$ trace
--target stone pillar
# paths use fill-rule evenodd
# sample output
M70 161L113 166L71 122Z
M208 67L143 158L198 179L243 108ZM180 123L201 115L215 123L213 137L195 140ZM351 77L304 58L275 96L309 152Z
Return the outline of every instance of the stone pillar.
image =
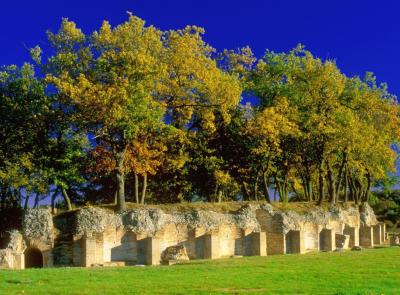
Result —
M42 252L43 260L43 267L53 267L53 256L52 249L50 248Z
M83 266L83 244L82 237L77 235L74 235L73 238L72 257L73 266L77 267L82 266Z
M374 245L374 231L373 227L367 226L361 226L360 229L359 234L360 232L360 246L367 247L373 247Z
M379 223L373 226L373 233L374 245L378 245L382 244L383 240L382 239L382 227L380 223Z
M336 248L336 238L335 231L331 229L322 229L319 235L319 240L320 250L323 251L334 251Z
M281 233L275 233L269 232L266 234L267 238L267 255L284 254L286 253L286 238L285 234Z
M192 242L191 246L191 250L188 251L188 254L191 259L204 259L204 236L206 231L204 228L200 227L201 228L196 228L189 232L189 240L190 238Z
M256 256L267 256L267 242L266 233L264 232L255 232L251 234L251 255Z
M383 243L387 240L386 235L386 224L383 222L380 223L381 227L381 238Z
M242 229L241 232L241 243L239 243L235 241L235 254L239 255L248 256L253 256L253 231L249 229Z
M219 246L220 248L219 242L219 238L218 234L212 233L208 233L210 234L206 234L203 236L204 242L204 259L216 259L220 257L220 251Z
M359 246L359 228L357 227L352 227L346 226L343 232L343 234L351 236L350 237L349 244L349 248L351 248Z
M25 255L22 253L13 253L13 269L20 270L25 269Z
M304 232L297 230L290 230L286 235L286 253L297 253L301 254L305 253L305 241Z
M158 239L154 237L149 237L147 238L146 257L146 264L149 265L159 265L160 263L161 258L160 243L159 239Z
M96 240L93 236L89 235L86 235L82 237L82 265L82 266L87 267L89 267L95 264L96 264Z

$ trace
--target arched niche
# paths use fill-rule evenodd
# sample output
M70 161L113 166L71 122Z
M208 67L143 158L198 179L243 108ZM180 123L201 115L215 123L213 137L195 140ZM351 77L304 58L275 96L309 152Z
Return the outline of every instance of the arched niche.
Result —
M43 257L42 252L37 248L33 247L28 247L25 251L24 253L25 257L25 268L42 268L43 266Z

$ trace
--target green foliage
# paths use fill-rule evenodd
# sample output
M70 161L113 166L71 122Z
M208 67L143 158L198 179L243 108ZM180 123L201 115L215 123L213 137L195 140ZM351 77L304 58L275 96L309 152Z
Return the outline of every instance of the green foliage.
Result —
M373 198L372 206L377 215L379 215L386 220L390 220L394 225L400 221L400 190L391 190L390 192L384 191L377 192L373 192Z
M40 75L35 76L33 65L4 67L0 72L0 190L2 207L19 205L33 195L37 200L50 195L53 202L61 194L68 209L72 208L72 203L98 203L116 201L120 210L125 208L125 199L139 203L161 203L197 200L210 201L278 199L283 202L295 201L366 202L379 206L382 198L391 199L388 189L396 182L392 177L397 156L394 148L400 137L399 106L395 97L389 93L385 84L378 84L373 74L367 72L364 78L345 76L334 61L320 59L300 45L287 53L267 52L258 60L249 47L218 52L204 40L204 29L193 26L165 31L146 25L145 21L129 13L128 20L114 27L105 20L97 31L86 34L72 21L63 18L58 32L47 32L51 51L47 53L37 46L31 49L30 53ZM369 192L374 185L382 186L387 195L377 198ZM250 95L260 102L256 105L241 105L241 98ZM380 210L394 210L388 202Z

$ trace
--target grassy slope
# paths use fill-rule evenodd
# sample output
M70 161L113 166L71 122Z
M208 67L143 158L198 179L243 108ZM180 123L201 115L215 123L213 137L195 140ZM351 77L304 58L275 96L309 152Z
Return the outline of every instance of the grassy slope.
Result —
M210 261L194 261L184 264L171 266L149 267L100 268L89 269L79 268L32 269L21 271L0 271L0 294L161 294L220 294L229 293L240 294L244 293L277 294L400 294L400 248L370 249L360 252L328 253L313 253L302 255L282 255L266 257L251 257L232 259L225 259Z

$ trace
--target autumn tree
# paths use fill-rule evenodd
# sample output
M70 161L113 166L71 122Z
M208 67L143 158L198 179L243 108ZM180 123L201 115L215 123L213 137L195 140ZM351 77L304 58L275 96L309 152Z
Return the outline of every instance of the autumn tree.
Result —
M57 54L48 61L67 59L79 66L74 67L72 71L68 69L55 74L49 73L46 80L54 85L60 94L70 100L76 111L77 117L93 135L98 145L102 145L111 152L116 164L114 172L117 184L117 205L119 210L125 210L125 164L128 147L136 138L140 130L144 132L149 126L153 127L163 125L163 105L152 99L152 93L157 90L157 83L162 77L164 70L159 58L163 48L161 41L161 32L151 26L146 28L144 21L130 14L128 21L112 29L108 22L104 22L100 29L90 36L86 36L71 22L64 20L58 33L51 36L51 40ZM70 44L74 39L76 44Z
M299 47L289 53L278 54L269 52L260 60L250 76L250 88L260 100L259 112L271 111L282 98L289 102L285 117L296 124L299 131L298 137L289 136L282 143L281 149L286 156L276 173L292 174L294 184L299 176L307 200L313 200L313 183L315 183L319 204L326 198L332 203L337 202L340 190L349 186L357 200L366 195L372 185L371 173L376 170L378 179L390 170L389 163L393 163L393 152L390 145L396 142L398 129L394 128L398 115L398 107L393 98L387 92L385 86L378 86L370 76L365 82L355 78L347 78L337 67L333 61L323 61ZM274 161L281 159L278 154ZM350 162L355 166L350 169ZM369 152L374 150L374 156ZM279 129L284 130L283 124Z

